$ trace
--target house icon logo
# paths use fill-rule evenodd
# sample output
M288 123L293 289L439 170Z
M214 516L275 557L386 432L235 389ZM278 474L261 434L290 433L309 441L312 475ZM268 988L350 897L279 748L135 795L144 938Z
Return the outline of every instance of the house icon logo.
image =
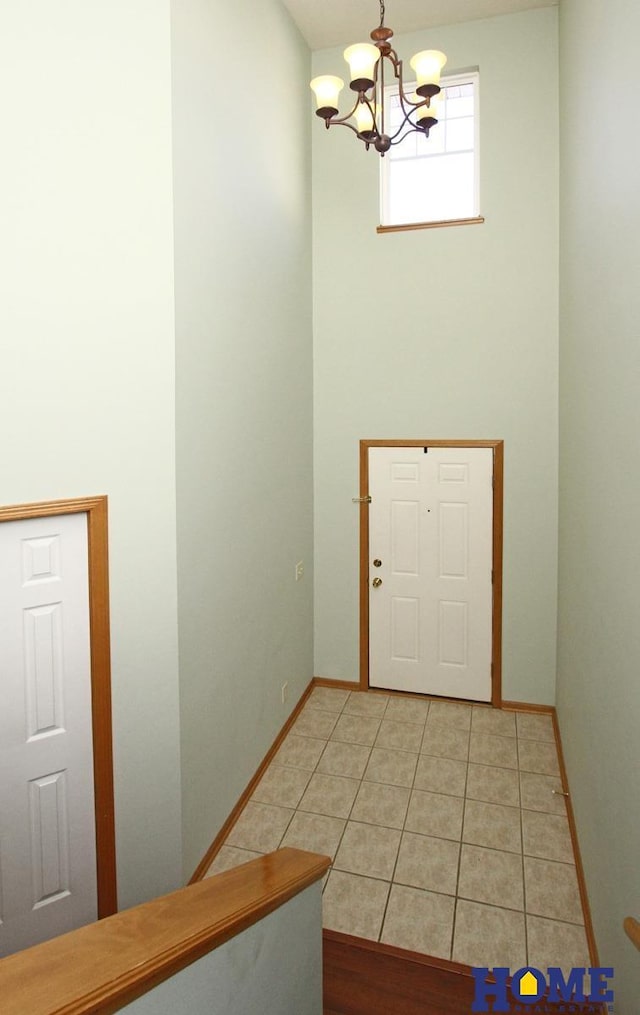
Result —
M536 996L538 993L538 984L536 978L530 969L521 976L519 987L519 992L521 997Z
M574 967L569 970L551 966L545 971L532 967L523 967L513 972L505 967L494 967L492 971L486 967L472 967L472 973L475 983L475 991L471 1009L472 1013L524 1011L551 1012L559 1010L556 1005L570 1005L566 1010L576 1011L575 1004L593 1003L593 1012L602 1010L603 1005L612 1003L615 997L610 983L615 971L610 967ZM515 1001L517 1009L511 1008Z

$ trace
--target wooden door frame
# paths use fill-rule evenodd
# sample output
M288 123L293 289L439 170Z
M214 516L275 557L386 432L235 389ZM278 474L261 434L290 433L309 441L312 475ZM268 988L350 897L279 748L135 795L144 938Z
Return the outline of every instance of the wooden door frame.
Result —
M97 910L99 919L117 913L117 899L112 739L109 597L108 564L108 504L106 496L85 498L0 507L0 523L52 516L83 513L87 516L90 645L96 844L97 888Z
M491 704L495 707L502 707L502 599L503 577L503 501L504 479L504 440L379 440L360 440L360 674L360 690L369 690L369 501L369 462L368 453L370 448L381 447L486 448L493 450L493 477L494 481L492 534L493 538L492 563L493 575Z

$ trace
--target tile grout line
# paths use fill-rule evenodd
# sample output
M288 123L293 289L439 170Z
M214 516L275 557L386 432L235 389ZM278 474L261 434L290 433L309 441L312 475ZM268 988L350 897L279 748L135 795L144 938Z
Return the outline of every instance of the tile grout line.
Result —
M467 757L465 783L465 791L463 801L463 806L462 821L460 833L460 845L458 859L458 865L456 879L456 885L451 940L450 956L452 960L455 946L455 934L458 911L460 874L461 870L462 854L464 834L464 827L466 815L468 780L469 776L471 741L471 733L473 717L472 713L467 742Z
M421 755L420 756L419 748L416 757L416 763L408 797L407 806L400 834L400 838L391 877L389 889L378 936L378 941L381 941L387 915L389 903L393 886L399 883L395 879L400 850L402 846L403 839L406 829L406 823L413 793L414 792L416 775ZM427 712L425 716L424 728L420 742L421 747L426 729L426 724L431 706L430 701L427 706Z
M335 854L332 860L330 874L337 870L341 873L354 873L352 872L340 871L334 865L336 860L346 831L350 816L354 807L362 785L364 781L364 775L370 759L373 748L373 745L360 745L369 747L369 754L362 775L358 781L359 784L352 803L341 834L336 847ZM379 730L388 705L388 700L382 713L381 712L380 722L376 735ZM349 701L352 693L351 691L343 706L342 712L339 714L344 715L344 709ZM329 879L327 877L327 881L323 889L323 894ZM361 715L359 718L366 718Z
M523 817L524 809L522 805L521 775L520 762L520 738L516 737L516 742L518 769L518 789L520 812L520 825L522 857L522 879L523 901L524 944L525 946L525 961L529 964L530 959L529 954L528 925L527 927L527 900L526 877L524 842L524 821ZM516 718L516 731L517 729L517 716Z

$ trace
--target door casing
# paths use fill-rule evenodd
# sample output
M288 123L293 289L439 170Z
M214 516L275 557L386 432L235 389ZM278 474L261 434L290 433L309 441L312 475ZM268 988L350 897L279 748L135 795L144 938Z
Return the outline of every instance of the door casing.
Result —
M492 529L493 547L492 560L493 582L491 692L491 704L495 707L502 707L502 595L503 567L503 493L504 471L504 440L409 440L362 439L360 443L360 679L360 690L369 690L369 505L366 499L369 494L369 449L373 447L438 447L489 448L493 450L493 474L494 484Z
M0 523L25 519L65 514L85 513L87 517L91 683L97 874L97 910L99 919L117 913L117 898L112 738L111 686L108 563L108 527L107 496L0 507Z

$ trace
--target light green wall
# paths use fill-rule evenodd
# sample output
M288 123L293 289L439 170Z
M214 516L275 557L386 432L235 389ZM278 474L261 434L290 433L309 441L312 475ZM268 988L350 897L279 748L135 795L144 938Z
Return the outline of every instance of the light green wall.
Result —
M638 132L637 40L640 36L640 6L632 0L564 0L561 9L561 456L558 710L601 962L615 967L616 1015L635 1015L640 997L640 964L637 953L622 932L622 921L628 914L640 918L640 822L638 818L640 758L640 588L636 530L640 507L640 400L638 390L640 371L640 142ZM603 86L594 87L596 68L603 69Z
M152 988L120 1010L128 1015L264 1015L322 1015L322 905L321 884L316 882L262 919Z
M30 3L0 5L0 87L3 96L0 213L0 350L0 503L7 504L105 494L109 496L113 714L117 841L120 905L127 906L177 887L181 874L175 519L173 290L169 3L133 0L125 4L88 4L82 0L57 4L36 0Z
M509 699L553 703L556 659L557 512L557 356L558 238L557 10L544 9L398 37L397 50L406 57L426 46L445 50L450 72L477 65L480 70L481 146L481 208L485 225L378 235L378 155L365 151L350 132L336 128L327 133L319 120L313 123L315 376L315 675L356 681L358 672L358 510L350 501L358 491L358 442L360 438L503 438L505 445L504 696ZM314 53L314 73L345 73L340 49Z
M174 168L176 261L177 427L177 475L181 704L185 876L191 874L259 764L312 675L312 439L310 127L306 90L310 63L308 50L278 0L222 2L215 0L180 0L173 4ZM295 583L295 563L304 560L305 578ZM281 704L281 685L289 684L287 705Z

